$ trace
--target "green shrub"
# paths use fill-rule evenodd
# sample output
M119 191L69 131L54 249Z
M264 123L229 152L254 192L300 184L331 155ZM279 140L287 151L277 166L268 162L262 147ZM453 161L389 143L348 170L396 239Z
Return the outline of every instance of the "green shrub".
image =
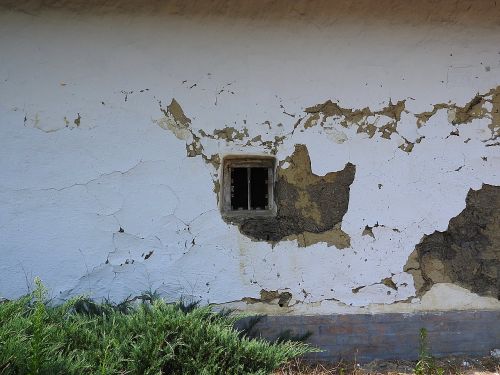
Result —
M96 303L84 298L78 298L59 306L49 306L46 302L46 292L41 282L36 280L37 288L32 295L13 301L0 303L0 374L227 374L267 374L293 358L316 350L306 344L289 341L272 343L243 336L232 327L237 318L226 313L215 313L207 307L187 307L182 303L168 304L160 299L152 299L146 303L133 305L127 304Z

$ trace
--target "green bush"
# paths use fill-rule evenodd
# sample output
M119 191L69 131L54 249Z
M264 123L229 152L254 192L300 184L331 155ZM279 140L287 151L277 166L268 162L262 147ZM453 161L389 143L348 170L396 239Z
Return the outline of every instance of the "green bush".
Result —
M186 308L185 304L168 304L158 298L132 307L128 304L113 305L109 303L97 304L85 298L74 299L61 306L49 306L46 302L45 290L41 282L37 281L37 288L33 294L15 301L0 303L0 374L229 374L268 374L292 358L316 350L306 344L290 341L274 343L246 337L232 327L238 318L226 313L216 313L207 307Z

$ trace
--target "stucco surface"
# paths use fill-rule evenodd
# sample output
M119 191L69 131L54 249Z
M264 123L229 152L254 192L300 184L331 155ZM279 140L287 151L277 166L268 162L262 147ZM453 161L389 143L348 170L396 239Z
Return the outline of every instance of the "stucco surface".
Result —
M0 297L13 298L26 292L34 276L40 276L58 300L82 293L119 300L152 289L171 299L185 297L217 304L232 302L242 308L269 308L276 312L324 313L330 311L406 311L432 309L431 296L448 296L436 299L441 309L500 308L497 298L477 295L450 283L429 285L428 292L417 298L413 276L403 270L410 256L424 236L447 230L450 220L465 210L467 192L479 190L484 184L500 186L500 88L500 11L494 1L424 2L416 9L401 6L399 1L383 1L386 11L374 2L315 2L309 7L303 5L260 8L213 5L147 2L140 10L118 0L95 6L87 2L39 1L18 2L2 1L0 13ZM326 239L284 238L274 243L250 237L222 219L218 205L220 159L226 154L275 154L280 168L286 172L297 144L306 147L315 177L342 171L350 162L355 168L346 211L336 229L349 237L348 246L335 246ZM279 298L257 301L265 295L292 295L286 307L278 307Z

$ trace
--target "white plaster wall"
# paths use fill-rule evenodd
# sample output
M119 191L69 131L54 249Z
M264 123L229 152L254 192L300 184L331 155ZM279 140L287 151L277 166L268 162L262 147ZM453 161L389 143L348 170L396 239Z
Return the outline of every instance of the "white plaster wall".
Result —
M219 304L258 296L261 289L292 292L292 301L302 313L333 311L341 306L368 307L409 300L414 303L392 305L394 310L419 309L412 277L402 269L421 236L446 228L450 219L463 210L468 189L479 189L482 183L500 185L500 147L487 147L489 117L461 127L459 136L446 137L454 130L446 110L440 110L420 129L415 114L432 109L432 104L452 102L462 106L476 96L500 85L500 24L494 21L470 23L460 14L455 21L409 22L365 17L305 22L291 18L278 20L150 14L101 14L46 10L23 12L2 9L0 19L0 297L11 298L26 293L34 276L40 276L57 299L88 292L94 298L108 297L117 300L152 289L173 300L183 296ZM351 247L342 250L321 243L300 249L295 241L282 241L274 247L265 242L254 242L221 219L212 185L217 172L200 157L186 157L186 142L158 125L162 110L175 97L196 129L208 132L228 126L249 131L250 139L260 134L264 140L286 135L276 154L280 161L292 153L295 144L307 144L314 173L321 175L342 169L347 161L356 165L356 174L342 228L351 238ZM291 132L305 108L331 99L348 108L382 109L390 102L406 99L406 109L398 126L398 133L389 140L340 126L337 120L329 118L328 129L318 127ZM270 152L262 146L244 146L244 142L202 139L206 155L236 152ZM445 285L440 290L451 299L440 308L470 308L475 305L461 293L447 293ZM409 154L401 150L402 136L412 141L426 136ZM390 276L399 287L396 292L379 282ZM373 237L361 235L364 227L376 225ZM498 308L497 301L482 298L483 305ZM351 290L360 286L367 286L355 294ZM388 119L380 116L373 120L381 123Z

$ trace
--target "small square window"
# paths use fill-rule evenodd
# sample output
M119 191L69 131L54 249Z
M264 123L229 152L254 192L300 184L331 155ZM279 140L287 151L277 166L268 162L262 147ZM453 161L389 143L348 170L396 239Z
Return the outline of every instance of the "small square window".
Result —
M275 161L273 157L261 156L250 157L245 155L243 156L229 156L224 158L223 162L222 185L223 186L222 193L221 208L223 213L228 216L262 216L272 215L276 213L273 194Z

